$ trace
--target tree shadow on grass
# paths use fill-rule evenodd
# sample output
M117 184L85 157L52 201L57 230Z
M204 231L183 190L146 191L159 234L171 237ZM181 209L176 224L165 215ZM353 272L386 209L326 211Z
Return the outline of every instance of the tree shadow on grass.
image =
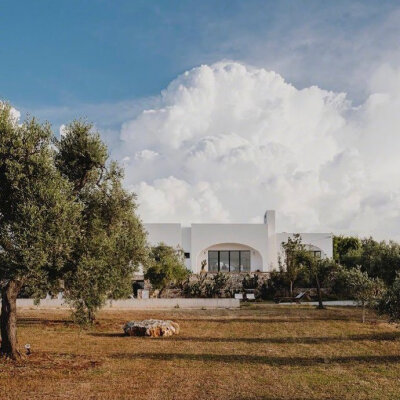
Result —
M110 356L111 358L125 360L145 360L145 359L157 361L175 361L179 360L209 362L261 364L265 364L273 366L312 366L322 364L347 364L358 363L381 364L392 364L400 362L400 355L396 355L378 356L374 355L356 356L318 357L278 357L251 355L221 354L200 354L178 353L117 353Z
M17 323L18 326L22 326L43 325L68 325L73 324L73 321L69 319L56 319L36 318L18 318Z
M168 342L187 342L216 343L247 343L266 344L270 343L281 344L320 344L332 342L361 341L394 341L400 339L400 332L383 332L385 333L364 334L341 336L314 337L310 336L298 337L276 337L256 338L234 337L230 338L224 337L192 337L178 336L154 338L151 340L160 340ZM88 334L97 337L107 337L111 338L116 337L125 337L125 333L107 332L92 332Z
M314 398L307 396L309 397L271 397L267 396L249 397L244 397L241 395L238 397L232 397L229 399L234 400L290 400L311 400ZM338 398L330 397L329 400L343 400L343 397Z
M314 336L292 337L278 337L256 338L251 338L235 337L231 338L221 337L192 337L176 336L165 338L162 340L173 341L181 341L221 343L227 343L231 342L234 343L238 342L249 343L269 343L284 344L289 343L298 344L315 344L331 342L360 341L394 341L400 338L400 332L383 332L385 333L366 334L362 334L342 336L312 337Z
M116 332L90 332L89 334L90 336L99 337L107 337L111 338L120 337L126 337L128 336L124 333Z
M352 317L332 317L326 316L328 317L304 318L295 317L293 318L290 317L286 318L222 318L174 318L178 322L193 322L222 323L226 324L233 323L260 323L264 324L281 323L300 323L318 321L347 321L351 322L355 321L359 322L356 318Z
M267 396L249 397L244 397L241 395L238 397L232 397L229 399L234 400L311 400L315 398L315 397L287 397L271 397ZM329 400L343 400L343 397L329 397ZM326 397L322 397L322 399L326 399ZM318 399L321 400L321 397Z

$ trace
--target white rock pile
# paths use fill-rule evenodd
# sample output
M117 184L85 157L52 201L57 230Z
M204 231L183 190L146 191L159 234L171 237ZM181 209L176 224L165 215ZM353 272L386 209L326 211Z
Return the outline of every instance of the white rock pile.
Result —
M150 320L136 321L131 321L125 324L124 329L125 334L129 336L138 336L165 337L174 335L179 333L179 325L171 320L164 320L148 319Z

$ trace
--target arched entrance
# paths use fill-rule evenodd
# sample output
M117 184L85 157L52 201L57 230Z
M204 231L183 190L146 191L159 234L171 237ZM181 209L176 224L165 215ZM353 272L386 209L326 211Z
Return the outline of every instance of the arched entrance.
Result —
M258 270L262 271L263 263L262 257L259 251L248 245L237 243L221 243L217 244L214 244L202 250L197 257L197 269L199 272L204 264L204 270L210 272L219 272L244 273Z

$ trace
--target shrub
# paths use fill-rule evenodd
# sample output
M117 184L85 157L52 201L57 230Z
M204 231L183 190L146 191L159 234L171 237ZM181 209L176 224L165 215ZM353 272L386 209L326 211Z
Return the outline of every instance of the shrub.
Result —
M168 286L172 284L176 285L179 284L185 280L189 274L189 271L185 268L183 256L182 252L164 244L160 243L159 245L151 248L149 266L146 271L145 275L145 279L149 279L153 287L160 290L159 295L160 296L163 290Z
M212 298L215 297L221 297L221 295L224 289L226 289L227 284L229 279L228 275L221 272L216 273L218 274L213 275L210 281L205 283L205 287L206 297Z
M384 291L384 285L381 279L375 278L370 278L366 272L361 271L361 267L357 267L349 270L343 269L339 272L339 274L346 284L351 295L359 304L362 308L362 322L365 322L365 315L366 307L376 307L383 295Z
M244 290L247 289L257 289L258 287L258 275L254 274L252 277L250 274L248 274L243 278L242 282L242 286Z

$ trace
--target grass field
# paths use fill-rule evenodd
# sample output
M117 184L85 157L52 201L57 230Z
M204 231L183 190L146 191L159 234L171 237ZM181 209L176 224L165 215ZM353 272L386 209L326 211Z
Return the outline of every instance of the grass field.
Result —
M237 310L191 311L184 310L162 311L103 311L93 329L81 331L70 322L68 313L61 311L41 311L27 310L19 312L19 344L31 343L33 353L29 358L18 363L0 361L0 399L250 399L400 399L400 330L371 315L368 323L360 324L360 310L349 308L318 310L304 306L285 307L259 304ZM171 338L135 338L121 336L123 323L130 319L165 318L176 320L181 326L181 335Z

